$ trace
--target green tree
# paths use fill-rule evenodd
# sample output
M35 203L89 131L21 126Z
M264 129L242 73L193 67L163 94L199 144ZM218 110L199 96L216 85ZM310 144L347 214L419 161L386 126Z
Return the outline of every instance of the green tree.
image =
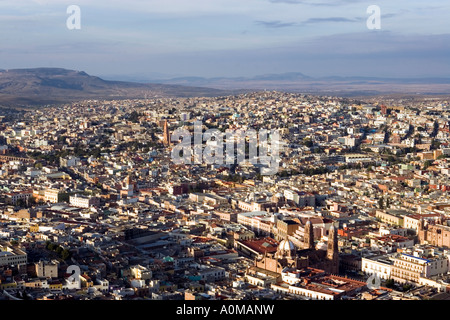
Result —
M431 160L426 160L423 166L423 170L425 170L433 164L433 161Z
M410 284L404 284L402 288L404 292L409 291L412 287L412 285Z
M53 251L56 249L56 244L51 242L51 244L50 242L47 246L47 249Z
M59 255L61 255L63 251L63 248L61 246L57 246L57 249L56 247L55 252Z
M385 285L387 288L393 288L395 284L395 281L394 280L390 278L391 279L386 280Z
M304 138L302 142L302 144L310 148L314 145L313 141L309 138Z
M384 209L384 202L382 196L380 199L379 197L378 204L379 209Z
M68 249L64 249L61 253L61 259L66 260L70 258L71 256L71 254L69 250Z

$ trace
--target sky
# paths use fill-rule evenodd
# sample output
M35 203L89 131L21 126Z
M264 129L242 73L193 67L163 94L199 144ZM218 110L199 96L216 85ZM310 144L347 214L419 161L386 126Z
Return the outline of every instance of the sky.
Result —
M84 71L91 75L117 77L166 78L184 76L215 77L246 77L274 73L299 72L313 77L332 76L401 77L450 77L450 0L375 0L371 1L359 0L126 0L0 0L0 69L43 67L58 67ZM368 28L367 21L374 13L366 11L371 4L380 7L380 29ZM73 11L66 11L72 4L80 9L80 29L68 29L67 20L73 21Z

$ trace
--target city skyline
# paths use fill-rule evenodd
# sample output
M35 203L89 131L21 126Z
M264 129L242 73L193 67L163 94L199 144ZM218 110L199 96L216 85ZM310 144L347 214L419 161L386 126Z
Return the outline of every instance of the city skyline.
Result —
M100 76L142 76L155 79L182 76L223 77L253 76L270 73L301 72L312 77L330 76L407 77L450 77L449 53L450 23L446 18L450 5L437 2L401 1L394 4L384 1L341 1L251 0L244 3L235 1L197 1L188 3L179 0L163 1L134 1L123 4L117 1L41 1L1 1L0 35L4 41L0 55L3 62L0 68L60 67L85 71ZM381 9L381 29L371 30L366 25L370 15L367 10L373 4ZM69 30L66 23L70 15L66 11L70 5L79 6L81 29Z

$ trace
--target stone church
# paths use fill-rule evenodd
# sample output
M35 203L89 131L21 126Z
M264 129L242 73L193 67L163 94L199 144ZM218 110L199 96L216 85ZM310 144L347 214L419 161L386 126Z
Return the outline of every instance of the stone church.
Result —
M335 274L339 274L339 256L337 231L333 225L330 229L328 239L327 250L316 249L314 245L314 236L312 223L308 221L305 226L305 230L303 248L297 249L293 242L287 239L281 241L276 252L272 254L270 253L265 253L264 256L255 259L255 267L280 274L285 267L299 269L309 267L323 270L328 273Z

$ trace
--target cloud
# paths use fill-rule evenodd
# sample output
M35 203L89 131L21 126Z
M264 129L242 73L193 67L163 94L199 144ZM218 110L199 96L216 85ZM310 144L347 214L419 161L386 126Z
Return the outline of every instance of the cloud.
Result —
M351 19L343 17L329 17L327 18L311 18L303 22L303 24L325 23L330 22L358 22L364 19L360 18L357 18Z
M329 7L336 6L341 6L346 4L357 3L361 1L359 0L345 0L325 1L320 2L316 1L312 1L296 0L269 0L269 2L274 3L296 4L300 4L314 6L325 6Z
M278 20L276 21L255 21L255 23L263 26L269 28L281 28L290 27L298 25L297 23L289 22L282 22Z
M343 17L327 17L325 18L311 18L305 21L300 23L290 22L283 22L279 20L269 21L260 21L262 20L255 21L256 24L261 25L268 28L284 28L310 24L329 23L333 23L350 22L350 23L362 21L366 19L358 17L351 19Z

